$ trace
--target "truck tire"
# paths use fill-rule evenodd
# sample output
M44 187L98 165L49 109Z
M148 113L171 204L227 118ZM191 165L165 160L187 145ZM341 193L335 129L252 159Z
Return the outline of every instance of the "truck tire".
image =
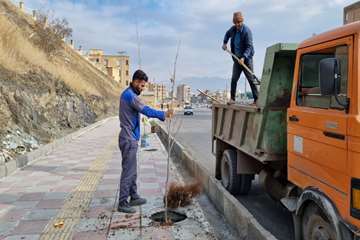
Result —
M302 220L302 239L305 240L319 240L317 239L326 240L336 240L336 232L335 228L325 216L322 212L319 207L318 207L314 204L310 204L310 205L306 207Z
M240 174L240 183L241 181L239 193L241 195L247 195L251 188L253 178L254 180L254 175L252 174Z
M249 192L251 188L251 184L253 177L253 175L249 174L237 174L237 160L235 151L228 149L223 152L223 153L221 161L221 182L222 184L231 194L236 195L240 194L244 195L248 193Z

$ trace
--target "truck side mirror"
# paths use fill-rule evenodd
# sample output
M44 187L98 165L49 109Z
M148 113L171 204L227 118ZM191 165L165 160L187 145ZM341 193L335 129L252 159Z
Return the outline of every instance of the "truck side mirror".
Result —
M340 71L340 62L335 58L325 58L320 61L319 66L319 71L320 89L321 95L327 96L338 95L340 92L340 78L341 80Z

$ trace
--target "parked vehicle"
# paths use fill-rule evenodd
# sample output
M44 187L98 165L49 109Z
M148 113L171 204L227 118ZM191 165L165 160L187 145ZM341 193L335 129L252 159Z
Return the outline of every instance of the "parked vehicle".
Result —
M310 240L315 239L358 239L360 223L360 42L360 21L313 37L298 45L281 43L272 46L267 49L261 82L259 98L256 105L236 105L213 104L213 123L212 127L213 151L216 157L216 176L228 191L234 194L249 194L253 178L257 173L261 182L272 198L279 201L292 213L296 239Z
M190 106L185 106L184 109L184 115L193 115L193 108Z

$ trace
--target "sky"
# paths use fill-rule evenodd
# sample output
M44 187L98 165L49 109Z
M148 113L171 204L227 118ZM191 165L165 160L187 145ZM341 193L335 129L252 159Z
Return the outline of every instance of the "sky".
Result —
M251 30L253 34L255 52L254 61L255 74L261 76L266 48L279 42L285 42L298 43L312 36L342 25L343 7L354 2L347 0L233 0L184 0L180 1L172 0L25 0L25 5L28 10L37 9L48 12L55 17L66 18L73 29L73 36L76 46L81 45L83 49L99 48L110 54L125 51L131 58L131 71L137 70L139 62L138 53L137 28L140 38L141 67L149 76L151 80L160 83L168 84L174 67L174 62L177 46L180 41L180 48L176 72L176 82L189 84L193 90L197 88L214 90L229 87L232 69L232 60L221 48L223 38L225 33L232 25L232 12L241 10L245 18L245 23Z

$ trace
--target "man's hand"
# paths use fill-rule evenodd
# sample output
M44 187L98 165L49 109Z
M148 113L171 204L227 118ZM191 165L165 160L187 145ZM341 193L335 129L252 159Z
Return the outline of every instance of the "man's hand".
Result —
M165 114L166 116L166 118L172 118L174 114L174 110L172 109L168 109L170 110L167 110Z
M227 44L223 44L222 48L224 51L227 50Z
M243 65L245 60L244 58L241 58L240 61Z

